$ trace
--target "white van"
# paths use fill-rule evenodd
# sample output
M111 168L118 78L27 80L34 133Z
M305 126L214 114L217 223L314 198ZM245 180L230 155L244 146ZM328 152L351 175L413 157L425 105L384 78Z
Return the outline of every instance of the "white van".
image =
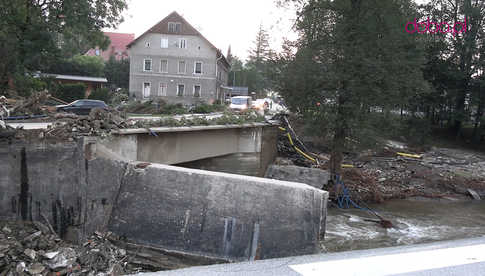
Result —
M235 96L237 97L232 97L231 100L230 109L240 111L244 111L252 108L252 98L248 96Z

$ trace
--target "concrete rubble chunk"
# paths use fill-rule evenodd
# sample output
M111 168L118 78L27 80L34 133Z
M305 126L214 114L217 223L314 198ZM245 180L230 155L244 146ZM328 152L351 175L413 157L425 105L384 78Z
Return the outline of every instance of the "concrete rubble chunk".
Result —
M61 248L54 257L47 262L47 265L52 269L63 268L73 265L76 260L76 252L71 248Z
M3 232L8 234L12 232L12 230L6 226L2 228L2 230Z
M45 270L45 266L40 263L34 263L27 268L27 272L28 272L32 275L40 274Z
M60 253L58 252L48 252L43 255L43 256L48 259L52 259Z
M32 241L36 238L41 236L42 234L42 232L40 231L38 231L28 236L23 240L26 241Z
M16 267L16 272L21 273L25 271L26 266L25 262L19 262Z
M30 258L30 259L35 260L37 255L37 252L34 250L30 249L26 249L25 251L24 249L24 254Z
M479 194L475 191L471 189L468 189L468 193L475 199L473 200L481 200L481 198Z

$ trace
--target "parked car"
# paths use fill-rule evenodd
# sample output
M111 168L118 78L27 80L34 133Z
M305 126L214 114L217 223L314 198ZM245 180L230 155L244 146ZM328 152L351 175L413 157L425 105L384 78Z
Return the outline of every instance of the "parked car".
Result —
M252 108L252 98L248 96L237 96L231 98L231 103L229 107L231 110L238 111L244 111Z
M56 111L59 112L64 112L73 113L79 115L89 115L92 109L96 108L107 109L108 109L108 107L104 101L94 100L77 100L67 105L60 105L56 106Z

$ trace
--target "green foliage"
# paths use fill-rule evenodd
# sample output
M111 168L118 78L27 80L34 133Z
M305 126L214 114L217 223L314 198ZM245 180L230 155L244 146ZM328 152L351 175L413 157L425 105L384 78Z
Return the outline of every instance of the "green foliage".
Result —
M172 118L165 118L158 121L140 121L136 123L134 127L144 128L151 127L180 127L197 126L220 125L227 125L236 124L238 125L250 123L264 122L265 118L254 113L239 114L225 113L223 116L211 119L201 118L194 118L190 119L182 118L180 120Z
M94 100L100 100L106 102L104 103L109 103L111 98L110 91L108 88L101 88L94 90L89 96L88 98Z
M200 104L196 106L190 111L193 113L202 114L206 114L210 113L223 111L225 108L225 106L224 105L212 104L213 105L205 104Z
M129 81L130 63L128 59L118 61L114 57L110 57L109 61L107 62L105 67L104 74L108 80L108 84L114 89L118 88L122 88L129 89Z
M0 1L0 61L0 91L5 90L16 76L22 76L26 73L39 71L43 72L61 59L71 57L75 54L82 54L98 45L106 47L108 42L101 31L106 28L114 28L124 19L121 15L127 6L126 0L83 0L33 1L12 0L8 1Z
M186 114L188 113L188 109L186 108L181 104L168 104L163 106L162 106L159 113L161 114L170 115L175 115Z
M53 65L47 69L49 73L57 74L74 75L81 76L100 77L104 77L105 66L104 61L100 57L92 56L77 55L72 58L63 60L61 60Z
M318 0L307 2L299 12L297 27L300 37L292 52L291 47L281 54L276 63L278 67L276 72L281 72L278 83L279 89L292 110L301 112L308 122L313 126L312 133L317 136L330 135L332 139L332 154L331 169L332 173L339 171L343 151L349 147L349 141L365 140L365 136L369 135L368 126L373 114L380 110L387 114L401 104L412 102L415 96L423 94L427 88L420 69L425 61L417 38L403 31L403 24L415 12L411 0Z
M83 84L61 84L59 85L58 85L55 91L52 92L53 96L62 100L69 103L74 101L76 100L83 99L85 98L86 86Z

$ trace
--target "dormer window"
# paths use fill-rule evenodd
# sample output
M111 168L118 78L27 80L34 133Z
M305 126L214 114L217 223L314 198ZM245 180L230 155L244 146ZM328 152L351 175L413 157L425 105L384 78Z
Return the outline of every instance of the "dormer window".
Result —
M168 25L168 29L170 33L180 33L181 31L181 23L177 22L169 22Z

